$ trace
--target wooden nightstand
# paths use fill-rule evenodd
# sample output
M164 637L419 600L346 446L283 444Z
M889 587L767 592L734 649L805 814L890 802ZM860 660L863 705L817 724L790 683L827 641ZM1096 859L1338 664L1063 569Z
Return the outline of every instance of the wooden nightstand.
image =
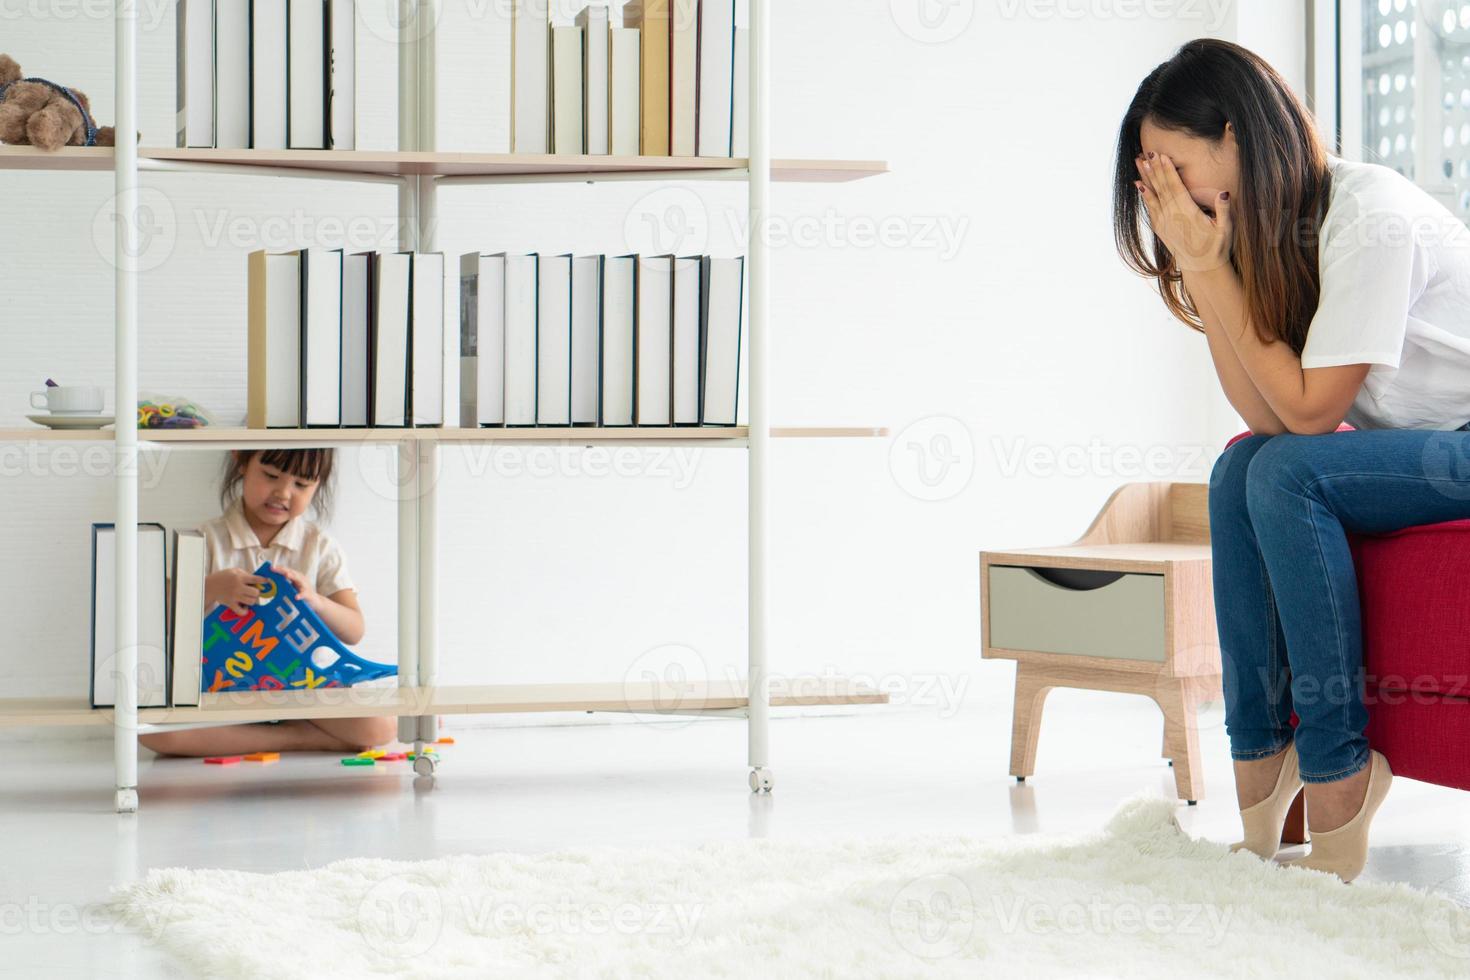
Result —
M983 657L1017 661L1010 772L1021 781L1033 773L1043 705L1047 692L1057 686L1141 694L1154 699L1164 714L1163 756L1172 760L1178 796L1192 804L1205 796L1198 751L1196 706L1221 695L1221 669L1213 605L1206 483L1134 483L1116 490L1083 536L1071 545L980 553Z

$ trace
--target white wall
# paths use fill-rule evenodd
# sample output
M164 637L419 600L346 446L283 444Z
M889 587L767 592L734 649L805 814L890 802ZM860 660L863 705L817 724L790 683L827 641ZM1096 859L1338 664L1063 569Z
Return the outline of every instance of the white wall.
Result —
M852 672L907 686L939 677L970 697L1009 704L1010 667L979 661L977 550L1064 541L1078 535L1112 487L1131 479L1205 479L1214 453L1210 371L1203 339L1170 320L1155 293L1123 268L1111 243L1109 183L1117 124L1139 80L1185 39L1233 29L1211 3L1152 4L1172 17L1063 16L1110 5L964 2L927 7L939 20L917 18L918 0L775 2L774 141L777 156L888 159L892 174L846 185L777 185L774 208L793 236L775 260L774 416L778 423L882 424L893 428L891 441L778 443L774 453L773 669L779 674ZM649 665L646 650L683 643L716 675L744 661L744 455L708 450L682 461L692 476L642 450L630 458L644 476L500 475L528 453L445 450L441 481L443 682L616 679ZM140 383L144 390L197 397L227 421L243 419L245 390L245 253L254 247L342 246L343 230L324 218L360 218L392 244L392 190L271 179L146 175L147 196L176 236L166 262L142 280ZM110 175L7 174L0 204L3 355L0 359L0 426L24 426L25 396L46 378L111 385L111 277L92 229L110 194ZM81 695L86 691L88 523L113 516L105 444L80 460L95 476L68 472L69 446L29 453L5 446L0 539L6 543L0 618L10 626L0 660L7 695ZM646 219L695 218L679 251L738 251L744 186L711 184L518 187L444 190L439 244L446 253L495 248L617 251L646 247ZM339 506L332 523L358 581L369 625L364 655L391 660L395 635L394 512L381 453L343 454ZM110 21L52 16L6 21L4 46L26 70L87 89L101 121L112 120ZM140 517L186 527L215 515L216 455L186 450L146 474ZM143 141L172 143L172 17L144 15ZM278 242L266 221L297 220L304 234ZM545 451L533 459L563 471L577 462Z

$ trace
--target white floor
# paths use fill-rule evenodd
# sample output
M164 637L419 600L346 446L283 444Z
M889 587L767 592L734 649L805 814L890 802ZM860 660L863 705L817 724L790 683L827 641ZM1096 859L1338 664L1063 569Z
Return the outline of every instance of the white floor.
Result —
M353 856L413 859L465 853L740 838L914 832L977 834L1084 833L1097 830L1121 800L1141 790L1174 796L1171 769L1158 757L1162 720L1151 702L1126 696L1059 690L1048 699L1036 774L1023 786L1008 776L1009 700L944 709L866 707L844 715L777 715L772 727L774 795L754 797L746 787L744 722L706 720L526 728L447 728L458 744L445 747L439 777L418 783L402 763L363 770L340 767L337 756L291 756L276 765L219 767L145 754L140 767L142 811L131 818L112 814L110 742L59 740L9 744L0 806L0 977L181 976L140 938L103 923L97 911L111 887L159 866L225 867L264 872L318 865ZM1441 890L1470 905L1470 794L1400 780L1377 816L1367 877ZM1200 723L1207 790L1199 805L1178 810L1185 831L1220 841L1237 839L1239 827L1218 704Z

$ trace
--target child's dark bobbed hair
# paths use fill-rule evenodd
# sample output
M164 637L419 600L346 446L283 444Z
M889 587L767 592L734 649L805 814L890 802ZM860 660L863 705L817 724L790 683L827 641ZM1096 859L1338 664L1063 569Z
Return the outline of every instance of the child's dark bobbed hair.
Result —
M220 503L226 511L239 499L244 474L251 459L258 456L262 464L273 467L302 479L320 481L311 504L320 518L328 518L333 501L333 468L336 450L329 448L282 449L277 448L261 450L236 450L226 454L220 492Z

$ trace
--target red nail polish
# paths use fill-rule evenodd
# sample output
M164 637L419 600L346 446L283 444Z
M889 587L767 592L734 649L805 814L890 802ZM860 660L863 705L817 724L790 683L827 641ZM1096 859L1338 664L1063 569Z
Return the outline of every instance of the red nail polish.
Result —
M1222 193L1222 199L1226 201L1230 201L1230 194L1228 191Z

